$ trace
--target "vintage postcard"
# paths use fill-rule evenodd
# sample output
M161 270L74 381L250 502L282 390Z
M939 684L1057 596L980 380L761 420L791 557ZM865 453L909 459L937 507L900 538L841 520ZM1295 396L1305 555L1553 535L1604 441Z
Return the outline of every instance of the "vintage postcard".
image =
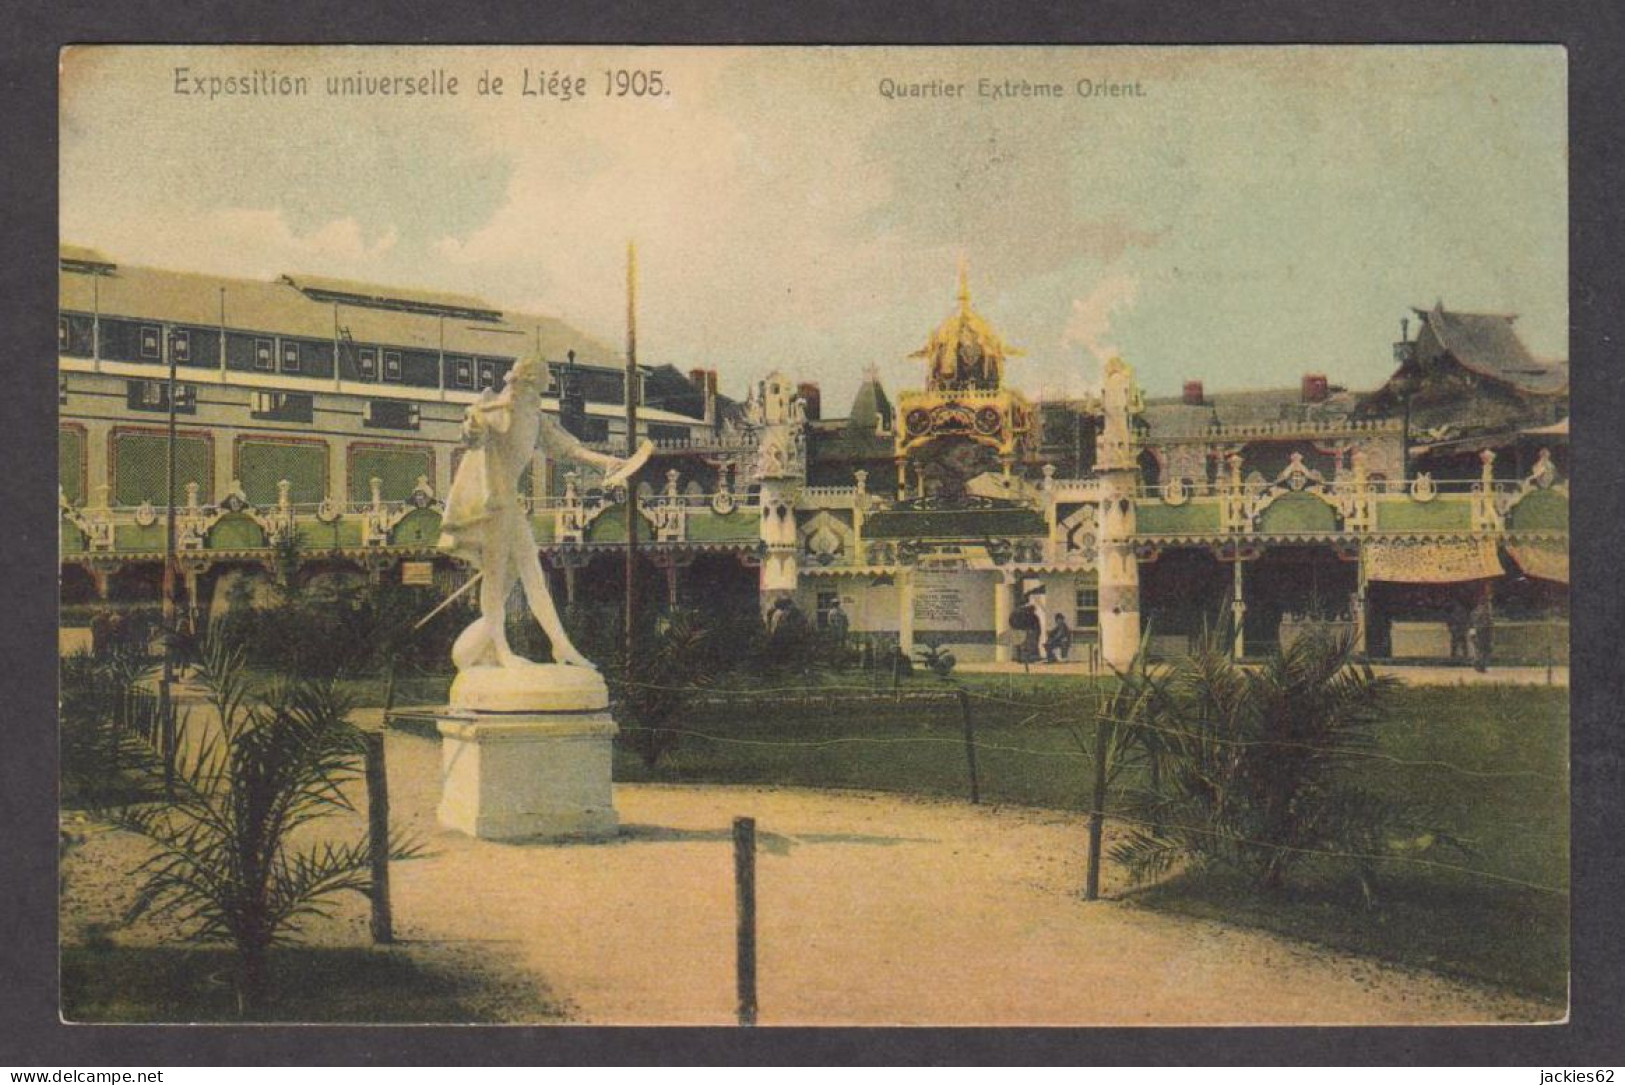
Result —
M59 313L62 1018L67 1021L788 1025L1392 1025L1562 1022L1569 1012L1569 473L1567 56L1553 46L784 48L538 47L71 47L61 54Z

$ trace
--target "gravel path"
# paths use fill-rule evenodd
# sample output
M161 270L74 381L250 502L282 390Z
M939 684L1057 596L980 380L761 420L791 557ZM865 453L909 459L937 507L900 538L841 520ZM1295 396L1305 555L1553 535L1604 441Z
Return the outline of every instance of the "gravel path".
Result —
M410 942L450 953L492 956L536 975L576 1021L595 1024L730 1024L734 1018L732 816L753 815L758 823L759 993L762 1024L960 1025L1005 1024L1445 1023L1552 1020L1562 1008L1312 948L1271 935L1104 902L1082 903L1084 824L1077 815L860 793L741 787L626 785L615 790L625 832L614 842L589 845L507 845L473 840L437 829L438 747L432 740L396 733L389 738L390 784L397 825L428 843L431 856L392 867L396 930ZM65 864L64 930L68 937L115 914L140 843L119 833L93 833ZM365 905L357 899L312 930L317 942L365 943ZM164 933L151 927L120 932L120 940L150 940ZM1103 892L1123 887L1108 867Z

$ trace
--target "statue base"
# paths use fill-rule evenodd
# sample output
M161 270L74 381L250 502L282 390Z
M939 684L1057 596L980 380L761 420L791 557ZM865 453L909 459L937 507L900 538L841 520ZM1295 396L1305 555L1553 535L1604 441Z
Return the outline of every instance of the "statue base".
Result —
M611 788L612 741L617 729L609 713L607 690L600 675L586 668L539 664L521 668L475 667L460 672L452 685L449 709L437 722L442 739L442 795L436 816L443 827L489 841L601 839L615 835L618 825Z

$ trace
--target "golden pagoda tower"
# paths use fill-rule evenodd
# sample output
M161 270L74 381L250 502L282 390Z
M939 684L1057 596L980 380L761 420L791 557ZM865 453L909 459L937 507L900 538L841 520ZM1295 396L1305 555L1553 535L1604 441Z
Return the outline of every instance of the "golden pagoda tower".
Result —
M928 365L924 390L900 392L894 454L897 460L900 490L905 484L908 454L942 438L965 438L994 449L1007 476L1014 462L1026 452L1033 433L1033 410L1024 396L1004 384L1005 361L1024 352L1005 343L989 323L972 308L966 263L960 261L958 307L910 357L925 359Z

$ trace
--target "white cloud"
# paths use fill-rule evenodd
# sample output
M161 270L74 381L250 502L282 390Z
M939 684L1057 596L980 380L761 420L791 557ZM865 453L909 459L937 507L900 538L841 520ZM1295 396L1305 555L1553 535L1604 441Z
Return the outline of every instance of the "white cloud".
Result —
M1114 317L1132 308L1138 296L1140 282L1138 277L1128 273L1115 273L1104 276L1086 296L1073 300L1062 338L1063 345L1079 345L1102 364L1117 351L1114 341Z
M394 226L369 241L354 217L333 219L301 234L292 228L281 209L221 208L194 214L149 212L139 216L98 216L80 226L64 217L63 239L105 249L120 261L211 273L264 278L295 271L362 276L385 260L399 242Z

